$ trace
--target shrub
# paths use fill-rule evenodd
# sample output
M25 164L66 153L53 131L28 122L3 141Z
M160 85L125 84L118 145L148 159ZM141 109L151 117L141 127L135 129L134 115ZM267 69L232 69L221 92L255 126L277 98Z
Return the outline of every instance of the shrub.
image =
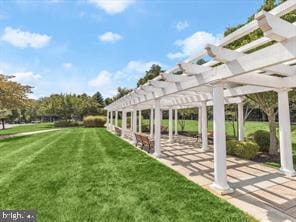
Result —
M243 141L243 142L235 140L230 140L228 141L227 142L227 154L239 157L244 159L248 159L249 160L254 159L259 151L259 147L256 143L249 141Z
M242 142L242 149L240 150L240 154L239 154L242 158L252 160L250 159L254 159L259 151L259 146L255 143L251 141L244 141L246 142Z
M150 132L150 126L146 124L144 125L142 125L142 132Z
M127 128L130 128L131 126L131 117L127 117Z
M268 131L262 130L258 130L253 134L253 138L254 142L255 142L259 145L260 149L260 151L264 152L268 152L270 145L270 133Z
M76 122L64 120L62 120L54 122L54 126L57 127L77 127L81 125L79 122Z
M88 116L83 119L83 123L85 127L103 127L105 125L106 121L106 117L104 116Z
M226 142L227 154L231 155L235 155L235 151L239 145L240 144L239 141L235 140L229 140Z

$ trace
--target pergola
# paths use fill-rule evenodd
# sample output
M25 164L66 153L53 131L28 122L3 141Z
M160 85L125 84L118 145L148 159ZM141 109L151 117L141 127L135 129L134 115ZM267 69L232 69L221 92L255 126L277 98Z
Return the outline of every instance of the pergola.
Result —
M202 135L202 150L208 150L207 123L207 106L213 106L214 144L214 182L212 187L223 193L233 192L227 183L225 119L224 105L228 103L238 103L239 140L244 140L243 117L243 96L248 94L272 91L278 92L278 104L281 171L290 176L295 175L292 156L291 132L289 106L288 92L290 88L296 87L296 49L296 25L283 20L282 16L296 9L296 0L288 0L269 12L261 11L256 15L254 20L222 39L219 45L208 44L203 51L179 64L152 80L136 89L132 92L107 106L107 126L109 130L114 130L113 115L115 111L115 126L118 126L118 111L122 112L122 137L126 137L127 129L127 112L131 112L133 142L135 142L134 133L138 132L137 121L137 110L141 114L141 110L150 109L150 120L151 124L150 134L154 136L155 148L154 156L161 157L162 150L160 141L162 110L169 110L169 140L173 141L173 109L175 113L175 121L177 120L177 109L197 107L199 111L199 128ZM258 29L262 29L265 36L246 44L234 51L224 47ZM196 61L206 56L212 57L210 61L202 65L197 65ZM250 52L260 46L266 46L259 50ZM141 123L139 123L139 131L141 131ZM175 135L177 130L175 122ZM183 72L177 75L176 72Z

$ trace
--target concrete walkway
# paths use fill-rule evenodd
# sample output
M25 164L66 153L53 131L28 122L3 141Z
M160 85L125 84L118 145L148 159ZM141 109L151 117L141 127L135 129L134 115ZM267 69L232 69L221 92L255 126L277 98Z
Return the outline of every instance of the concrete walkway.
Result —
M227 157L227 172L229 185L236 190L233 194L221 196L213 191L209 186L213 181L213 154L211 145L209 152L202 152L198 146L196 139L192 138L178 136L173 143L169 143L164 137L161 141L163 157L158 159L160 162L178 172L216 195L221 197L252 216L261 221L296 221L296 178L287 177L281 173L276 169L254 162L232 157Z
M11 138L25 136L31 135L44 133L49 132L55 131L62 130L61 128L57 129L52 129L44 130L29 132L18 133L14 134L6 135L0 135L0 140Z

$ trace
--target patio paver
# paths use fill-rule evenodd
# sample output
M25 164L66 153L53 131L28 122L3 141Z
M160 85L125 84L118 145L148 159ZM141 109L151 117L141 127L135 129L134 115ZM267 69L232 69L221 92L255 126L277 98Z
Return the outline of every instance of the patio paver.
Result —
M261 221L296 221L296 178L287 177L276 169L255 162L232 157L227 157L227 175L230 186L235 189L235 193L228 195L221 195L213 191L210 187L213 181L213 151L211 145L208 152L203 152L196 144L196 139L184 137L185 143L182 143L183 136L178 136L175 142L168 143L166 138L161 138L162 152L162 157L157 159L162 163L178 172L199 185L228 201L249 214Z

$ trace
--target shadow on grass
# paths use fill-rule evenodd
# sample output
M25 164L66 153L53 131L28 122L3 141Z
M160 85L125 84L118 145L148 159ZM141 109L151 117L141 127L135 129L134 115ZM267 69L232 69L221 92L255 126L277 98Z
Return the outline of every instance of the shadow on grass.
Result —
M18 141L26 137L30 136L31 135L17 136L18 137L5 138L1 139L1 134L0 137L0 143L3 142L13 142ZM6 136L9 134L4 135Z

